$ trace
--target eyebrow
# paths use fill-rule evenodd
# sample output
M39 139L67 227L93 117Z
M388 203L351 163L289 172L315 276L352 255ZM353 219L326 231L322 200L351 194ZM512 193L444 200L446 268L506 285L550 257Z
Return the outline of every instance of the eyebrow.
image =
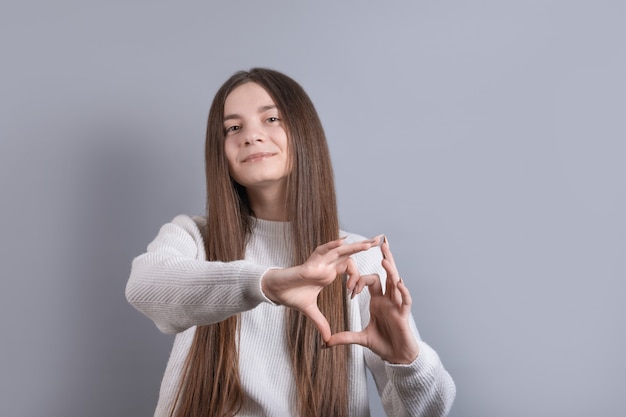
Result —
M258 113L262 113L269 110L276 109L277 107L276 105L272 104L271 105L267 105L259 107L257 111ZM231 120L232 119L239 119L242 117L238 114L231 114L224 117L223 121Z

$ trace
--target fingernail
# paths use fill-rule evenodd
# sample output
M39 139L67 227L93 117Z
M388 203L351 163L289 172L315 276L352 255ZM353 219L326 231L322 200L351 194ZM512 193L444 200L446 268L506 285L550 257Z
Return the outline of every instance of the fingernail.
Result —
M382 246L383 243L386 242L386 237L383 233L382 238L381 237L378 245L378 246Z
M389 243L388 240L384 234L383 239L384 237L384 242L388 244Z

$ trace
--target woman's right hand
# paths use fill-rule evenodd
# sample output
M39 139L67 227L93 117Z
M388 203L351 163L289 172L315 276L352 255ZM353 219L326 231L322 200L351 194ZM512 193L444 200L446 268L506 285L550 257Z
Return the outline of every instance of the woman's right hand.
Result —
M328 341L331 336L331 330L327 320L318 308L317 298L321 290L335 280L338 275L347 274L355 281L359 281L360 275L351 255L367 250L379 244L382 236L355 243L344 244L345 237L338 239L317 247L304 264L284 269L272 269L267 271L262 278L261 283L262 290L267 297L274 302L300 311L312 320L320 332L324 341Z

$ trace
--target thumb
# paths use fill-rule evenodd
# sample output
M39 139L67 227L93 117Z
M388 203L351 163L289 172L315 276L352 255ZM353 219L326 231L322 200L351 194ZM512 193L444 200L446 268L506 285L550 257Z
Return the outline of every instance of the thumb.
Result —
M363 331L359 332L344 331L332 335L328 341L326 341L326 345L329 347L340 345L355 344L366 346L367 339Z
M310 319L311 319L321 334L322 337L325 342L331 338L331 331L330 326L325 316L321 312L317 306L317 304L313 304L302 310L302 313L306 315Z

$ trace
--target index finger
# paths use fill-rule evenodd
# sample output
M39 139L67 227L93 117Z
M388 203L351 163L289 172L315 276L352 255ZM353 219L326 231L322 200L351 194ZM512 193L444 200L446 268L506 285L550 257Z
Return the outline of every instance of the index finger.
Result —
M348 243L340 246L335 250L339 256L349 256L369 249L375 246L380 242L381 236L377 236L377 237L358 242Z
M347 236L343 236L339 238L317 247L316 250L324 254L329 252L332 250L342 246Z
M386 236L382 245L381 246L381 251L383 256L382 265L387 273L387 284L396 284L399 280L399 273L396 266L394 259L389 247L389 243Z

